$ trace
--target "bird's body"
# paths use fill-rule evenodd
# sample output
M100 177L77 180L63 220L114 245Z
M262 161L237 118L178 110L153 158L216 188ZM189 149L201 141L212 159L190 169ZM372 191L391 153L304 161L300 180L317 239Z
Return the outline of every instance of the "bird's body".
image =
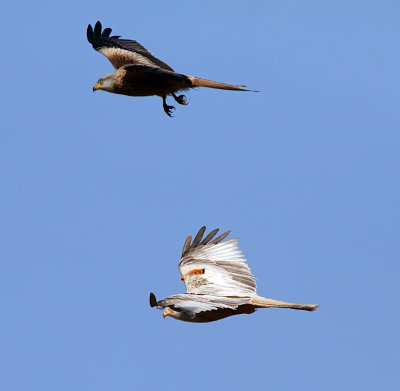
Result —
M159 68L142 65L124 65L115 72L107 75L102 78L106 80L110 78L113 82L109 89L101 88L109 92L131 96L151 96L155 95L164 96L170 95L178 91L182 91L191 87L190 79L186 76L174 72L162 70Z
M156 95L162 97L164 110L170 117L174 107L166 104L166 97L170 94L179 104L186 105L187 101L184 95L177 96L175 93L198 87L204 87L231 90L246 91L245 86L241 86L222 83L177 73L168 65L154 56L136 41L122 39L118 36L110 36L111 29L107 28L102 31L101 23L97 22L94 29L89 25L87 31L87 37L93 48L106 56L115 68L115 72L104 76L94 85L93 90L103 90L109 92L131 96L151 96Z
M237 239L223 241L231 232L227 232L213 240L219 229L214 230L203 239L205 227L202 227L192 242L191 234L187 239L184 246L179 267L181 274L181 279L185 282L187 293L169 296L162 300L158 301L153 293L150 294L150 306L165 309L163 316L171 316L178 320L199 323L209 322L219 320L230 316L242 314L251 314L258 308L289 308L302 310L313 311L319 306L315 304L300 304L281 301L257 296L255 280L237 243Z
M169 308L173 311L167 310L164 316L171 316L178 320L197 323L204 323L219 320L230 316L242 314L250 314L255 311L255 307L250 304L250 299L248 298L221 297L209 295L183 294L176 294L159 301L157 305L162 308ZM201 311L197 311L201 308ZM183 309L180 311L177 309Z

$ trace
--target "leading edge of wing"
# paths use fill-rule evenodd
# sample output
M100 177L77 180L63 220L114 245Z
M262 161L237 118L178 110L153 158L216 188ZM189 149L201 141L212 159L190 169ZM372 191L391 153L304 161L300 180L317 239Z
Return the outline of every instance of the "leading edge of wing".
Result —
M190 311L196 313L221 309L237 309L240 305L249 304L249 298L237 298L221 297L209 295L176 294L167 297L161 300L157 303L160 307L164 308L168 306Z

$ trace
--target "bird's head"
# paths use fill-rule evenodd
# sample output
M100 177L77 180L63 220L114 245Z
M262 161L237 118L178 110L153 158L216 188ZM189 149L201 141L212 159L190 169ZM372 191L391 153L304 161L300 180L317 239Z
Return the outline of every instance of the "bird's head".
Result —
M113 92L114 90L114 81L115 75L113 72L112 74L108 74L99 79L95 85L93 87L93 91L100 90L98 89L110 92Z
M188 309L183 309L172 306L170 307L166 307L163 313L163 317L164 319L168 316L170 316L175 319L183 321L193 321L196 315L195 312L192 311Z
M167 316L171 316L175 318L180 313L176 311L169 307L168 307L164 310L163 314L163 318L166 318Z
M164 320L167 316L171 316L175 318L179 318L182 312L180 309L176 308L172 305L171 307L165 307L165 309L163 313L163 316ZM156 307L160 309L164 308L163 307L161 303L158 303L155 295L152 291L150 294L150 306L152 307Z
M149 301L151 307L156 307L159 309L164 309L163 316L164 320L168 315L178 320L185 321L193 321L196 315L191 308L184 308L178 307L171 303L170 305L165 307L162 300L158 303L156 297L151 291Z

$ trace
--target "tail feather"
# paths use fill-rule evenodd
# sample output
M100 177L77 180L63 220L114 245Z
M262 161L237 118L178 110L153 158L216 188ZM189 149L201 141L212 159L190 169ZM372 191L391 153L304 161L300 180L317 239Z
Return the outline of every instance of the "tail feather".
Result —
M259 91L249 90L245 88L247 86L238 85L234 85L218 82L200 78L191 76L188 76L192 84L192 87L205 87L219 89L231 90L246 91L258 92Z
M303 304L291 303L272 299L259 296L253 297L251 303L257 307L260 308L267 308L271 307L278 308L289 308L299 310L314 311L320 305L316 304Z

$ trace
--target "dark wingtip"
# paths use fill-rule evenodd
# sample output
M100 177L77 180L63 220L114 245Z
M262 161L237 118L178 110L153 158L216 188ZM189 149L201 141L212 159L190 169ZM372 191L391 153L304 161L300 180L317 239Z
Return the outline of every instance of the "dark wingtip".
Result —
M212 231L204 238L200 244L200 245L204 245L209 243L214 237L218 232L220 230L217 228Z
M182 251L182 258L185 255L190 248L192 237L193 236L189 235L188 236L185 241Z
M94 38L94 34L92 26L89 24L87 28L87 38L89 42L89 43L93 43Z
M157 306L157 302L156 297L153 292L150 292L150 296L149 300L150 302L150 306L153 307Z
M110 28L105 28L102 33L101 36L103 38L108 38L110 35L112 31L112 29Z
M206 231L206 226L202 226L198 232L193 240L192 245L191 243L191 248L193 248L197 246L201 241L205 231Z
M228 231L226 232L215 239L211 241L210 240L210 244L217 244L224 240L224 239L230 235L232 231Z
M100 21L97 21L95 25L94 24L94 29L89 23L87 30L87 38L89 42L90 43L91 43L94 49L97 50L103 45L109 42L109 40L117 40L121 37L119 36L110 36L112 29L108 27L106 28L102 31L102 25Z
M100 21L97 21L94 28L94 36L96 37L100 37L101 35L102 26Z

